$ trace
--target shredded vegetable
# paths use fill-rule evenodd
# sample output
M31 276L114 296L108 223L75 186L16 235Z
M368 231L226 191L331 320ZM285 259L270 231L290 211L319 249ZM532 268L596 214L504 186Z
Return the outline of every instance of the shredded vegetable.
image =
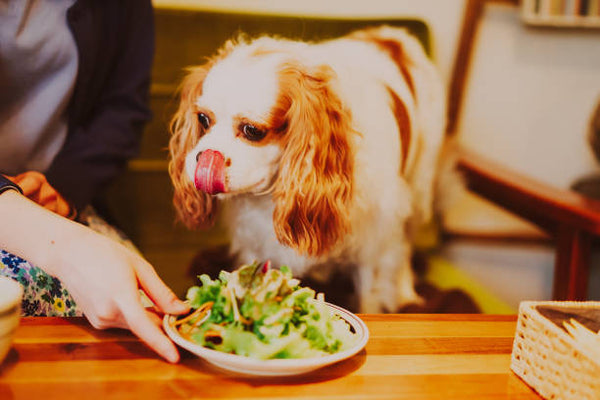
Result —
M222 271L217 279L213 280L207 275L198 276L202 285L190 287L186 297L192 308L191 313L176 320L173 325L184 338L215 350L261 359L294 358L303 358L321 356L341 351L354 345L357 340L348 323L338 316L324 301L324 296L307 287L301 287L299 281L293 278L289 268L271 269L269 261L243 266L233 272Z

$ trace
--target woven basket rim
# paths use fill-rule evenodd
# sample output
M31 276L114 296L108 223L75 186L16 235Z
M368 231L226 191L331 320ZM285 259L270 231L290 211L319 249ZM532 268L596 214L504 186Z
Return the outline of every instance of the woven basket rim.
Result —
M560 338L565 341L568 345L573 347L582 356L600 368L600 361L590 356L586 349L567 332L558 326L553 322L541 314L535 307L542 305L562 307L567 307L585 309L596 308L600 309L600 301L522 301L519 306L519 317L526 310L535 317L541 320L547 329L548 329L554 333Z

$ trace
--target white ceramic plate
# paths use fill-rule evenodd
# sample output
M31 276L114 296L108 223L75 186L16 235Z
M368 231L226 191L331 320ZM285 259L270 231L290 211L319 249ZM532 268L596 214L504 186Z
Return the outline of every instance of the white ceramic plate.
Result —
M303 374L343 360L351 357L360 351L367 343L369 336L368 328L360 318L343 308L327 303L334 311L338 315L350 324L358 336L356 345L343 351L325 356L299 359L280 359L260 360L238 355L221 352L207 348L183 338L170 324L177 318L171 315L165 315L163 322L163 327L170 338L178 345L204 359L210 363L225 370L243 374L261 376L285 376Z

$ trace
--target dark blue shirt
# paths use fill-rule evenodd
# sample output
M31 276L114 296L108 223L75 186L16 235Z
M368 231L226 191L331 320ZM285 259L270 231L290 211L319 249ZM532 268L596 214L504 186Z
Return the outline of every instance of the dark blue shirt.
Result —
M138 154L143 127L151 117L148 101L151 70L154 51L154 18L151 0L79 0L68 10L67 19L78 49L79 67L74 92L69 106L68 131L64 145L53 161L46 174L48 180L60 193L77 207L81 208L99 198L108 184L126 167L127 161Z

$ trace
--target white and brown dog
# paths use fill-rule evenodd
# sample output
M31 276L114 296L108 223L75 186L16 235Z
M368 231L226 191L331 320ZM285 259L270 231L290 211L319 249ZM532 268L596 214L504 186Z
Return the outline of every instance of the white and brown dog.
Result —
M210 226L215 218L218 202L226 200L225 217L231 236L231 250L241 263L269 259L276 265L288 265L297 277L335 265L354 265L353 276L362 312L394 311L401 305L420 300L415 292L411 267L411 229L431 219L434 185L445 129L445 94L440 77L418 40L402 29L381 27L357 31L339 39L315 43L298 42L269 37L228 42L206 65L191 68L183 83L179 108L172 122L170 173L175 188L174 201L179 217L189 228Z

